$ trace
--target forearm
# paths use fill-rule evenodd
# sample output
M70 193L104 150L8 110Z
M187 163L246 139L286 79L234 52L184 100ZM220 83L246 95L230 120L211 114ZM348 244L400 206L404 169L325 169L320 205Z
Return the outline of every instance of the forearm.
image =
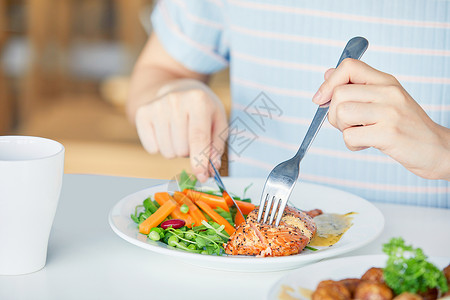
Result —
M132 74L127 103L127 114L130 121L134 122L137 109L141 106L150 102L155 99L158 92L163 86L175 80L179 79L177 76L164 70L149 66L137 66Z
M156 35L152 34L142 52L137 62L131 77L130 87L127 102L127 114L130 120L134 122L137 109L143 105L149 103L156 98L159 90L164 86L174 81L181 79L188 79L197 80L205 83L209 77L207 75L194 72L186 68L180 63L173 58L166 51Z

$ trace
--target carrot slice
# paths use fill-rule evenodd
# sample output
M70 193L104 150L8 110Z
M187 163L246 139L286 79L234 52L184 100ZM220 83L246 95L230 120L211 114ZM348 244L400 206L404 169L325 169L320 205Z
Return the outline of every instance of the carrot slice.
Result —
M183 191L190 199L196 203L199 199L200 200L208 204L211 208L215 209L216 207L220 207L226 211L229 211L229 207L228 207L227 203L223 197L221 197L201 192L193 190L185 189L187 190Z
M160 206L156 212L151 215L139 225L139 232L144 234L148 234L150 232L151 228L156 227L169 215L174 211L177 205L175 201L170 199L164 203Z
M193 219L195 223L195 226L199 226L202 225L203 220L207 221L206 217L203 214L197 206L184 194L180 192L175 191L174 194L174 199L180 204L178 205L186 204L189 208L189 213Z
M245 220L241 214L240 213L236 213L235 220L235 227L237 228L241 223L245 222Z
M225 230L230 236L235 230L235 229L226 219L221 216L211 208L208 204L201 200L198 200L196 203L204 212L210 216L212 220L220 225L224 225L225 226Z
M166 202L170 200L172 198L168 192L157 192L159 193L155 193L154 196L155 201L161 206L162 205Z
M185 221L187 227L190 228L192 227L192 223L195 223L195 221L192 217L192 216L187 213L185 213L181 212L181 205L183 204L177 204L177 206L174 211L170 214L171 217L175 219L181 219ZM174 199L169 193L165 192L157 192L159 193L155 193L154 197L158 204L162 205L166 202L171 200L173 201Z
M251 203L239 200L234 200L235 201L237 206L238 206L244 215L246 215L250 213L251 211L255 209L255 205ZM231 199L231 196L230 196L225 193L224 192L223 196L228 206L234 206L233 200Z
M177 206L174 211L170 214L171 217L175 219L180 219L184 220L186 224L185 225L189 228L191 228L193 223L195 223L195 222L192 216L188 213L184 213L181 211L181 207L178 203Z
M235 201L237 205L240 209L241 211L244 215L248 215L249 213L255 209L256 205L248 202L237 200L235 200Z

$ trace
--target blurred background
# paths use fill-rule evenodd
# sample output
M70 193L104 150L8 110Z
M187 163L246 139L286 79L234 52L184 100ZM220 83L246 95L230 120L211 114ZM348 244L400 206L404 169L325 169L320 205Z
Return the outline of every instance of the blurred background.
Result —
M130 76L133 66L151 31L150 14L156 1L141 0L0 0L0 135L33 135L54 139L62 143L66 149L65 173L84 173L169 179L183 170L190 170L189 160L184 158L168 160L159 155L149 155L141 146L134 125L128 121L125 115L125 104ZM210 85L222 100L229 112L230 101L228 71L223 71L213 76Z

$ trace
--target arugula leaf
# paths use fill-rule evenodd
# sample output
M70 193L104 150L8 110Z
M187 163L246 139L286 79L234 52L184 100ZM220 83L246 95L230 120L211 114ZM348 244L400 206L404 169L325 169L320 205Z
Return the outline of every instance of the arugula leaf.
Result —
M226 211L222 208L221 207L217 207L213 210L215 211L221 216L227 220L230 224L234 226L234 224L231 212Z
M137 216L136 218L136 215L132 214L130 216L133 221L138 224L139 224L139 220Z
M143 201L143 205L145 209L151 212L152 214L155 213L158 208L157 208L153 202L152 203L151 197L149 197Z
M392 238L389 242L383 245L383 251L389 256L386 266L383 270L383 273L386 284L397 294L404 292L408 292L412 293L423 292L431 288L438 288L444 294L448 289L447 282L443 272L439 270L436 266L426 260L427 257L420 248L415 249L410 245L405 245L403 238Z
M195 186L197 182L197 178L193 175L192 174L188 174L184 169L180 174L178 180L178 186L181 192L182 191L185 189L195 189Z

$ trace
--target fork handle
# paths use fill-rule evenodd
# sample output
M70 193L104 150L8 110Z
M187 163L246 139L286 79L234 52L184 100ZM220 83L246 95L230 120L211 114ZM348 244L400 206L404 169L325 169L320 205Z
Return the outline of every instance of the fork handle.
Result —
M324 104L319 106L310 125L303 141L300 147L295 156L300 162L306 153L309 148L327 116L331 100ZM336 67L338 67L343 60L347 58L360 59L360 58L366 50L368 46L368 42L365 38L361 37L355 37L350 39L344 49L338 62Z

